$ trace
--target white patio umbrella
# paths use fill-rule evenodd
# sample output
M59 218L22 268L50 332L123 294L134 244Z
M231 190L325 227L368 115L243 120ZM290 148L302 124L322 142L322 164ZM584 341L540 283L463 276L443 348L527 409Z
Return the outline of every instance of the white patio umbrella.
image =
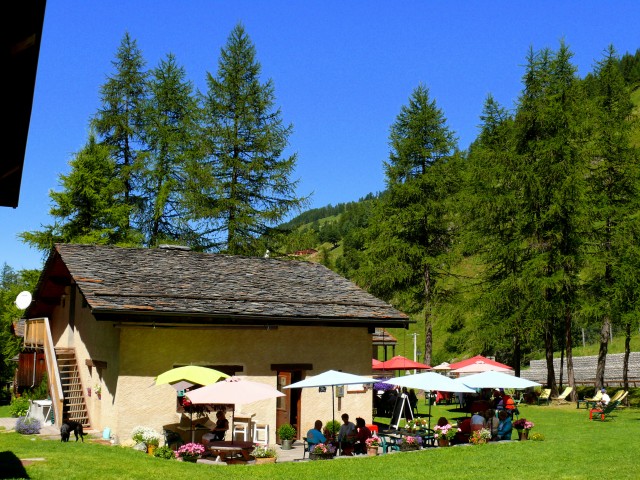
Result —
M459 383L448 377L434 372L427 372L423 373L390 379L382 383L386 383L403 387L412 388L431 392L436 391L475 393L475 391L463 384ZM431 409L431 401L429 401L429 406L428 429L430 429Z
M372 378L334 370L328 370L328 371L295 383L285 386L286 389L295 388L324 387L331 386L332 392L332 418L335 423L335 386L361 384L373 384L378 382L379 380Z
M457 369L451 370L451 373L464 374L479 373L489 371L506 372L513 371L513 370L481 361L478 361L471 364L461 367Z
M235 405L252 403L262 400L285 396L285 394L268 384L247 380L237 377L231 377L222 381L215 383L190 391L186 393L187 398L194 404L208 404L233 405L232 413L231 432L233 432ZM233 434L231 437L233 442Z
M451 370L449 363L445 362L442 362L442 363L436 366L432 367L432 370L441 371L446 371Z
M471 388L504 388L523 389L531 387L539 387L541 384L519 377L496 371L487 371L458 378L453 380L453 381Z

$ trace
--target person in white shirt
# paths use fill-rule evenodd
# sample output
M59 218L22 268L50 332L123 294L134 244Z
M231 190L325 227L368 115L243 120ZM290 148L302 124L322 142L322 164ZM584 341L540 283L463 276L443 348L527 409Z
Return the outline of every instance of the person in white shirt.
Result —
M604 388L601 389L602 396L600 402L604 408L610 401L610 397L609 396L606 392L606 389Z

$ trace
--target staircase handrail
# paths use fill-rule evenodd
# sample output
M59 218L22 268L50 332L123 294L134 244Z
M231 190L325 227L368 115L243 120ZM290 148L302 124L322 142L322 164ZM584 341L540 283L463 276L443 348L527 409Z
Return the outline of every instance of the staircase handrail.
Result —
M64 398L58 365L56 359L55 347L52 337L48 317L27 319L25 327L25 336L29 344L34 347L39 346L44 349L45 355L47 372L49 380L49 389L51 396L55 425L60 426L62 421Z

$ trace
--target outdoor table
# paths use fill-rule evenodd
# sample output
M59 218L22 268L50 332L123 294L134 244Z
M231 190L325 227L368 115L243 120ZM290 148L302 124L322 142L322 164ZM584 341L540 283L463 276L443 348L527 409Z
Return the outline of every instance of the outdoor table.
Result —
M246 461L251 460L251 453L254 448L253 442L235 441L216 441L209 443L208 447L209 451L212 455L219 456L222 461L226 461L227 457L239 455Z

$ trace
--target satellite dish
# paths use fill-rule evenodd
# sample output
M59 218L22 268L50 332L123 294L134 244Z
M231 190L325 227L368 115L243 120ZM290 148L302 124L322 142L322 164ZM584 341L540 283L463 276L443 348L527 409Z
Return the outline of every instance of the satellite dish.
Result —
M27 308L31 303L32 299L32 296L30 292L26 291L21 291L16 298L15 303L18 308L23 310Z

